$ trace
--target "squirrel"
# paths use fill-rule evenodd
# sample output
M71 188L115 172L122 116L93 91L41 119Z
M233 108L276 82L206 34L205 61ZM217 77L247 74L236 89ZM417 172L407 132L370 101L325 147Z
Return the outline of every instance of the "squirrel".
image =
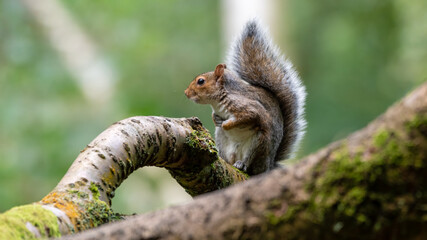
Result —
M270 170L278 166L277 162L292 157L305 132L304 106L306 94L305 89L291 62L284 60L266 32L256 20L251 20L246 25L240 37L234 42L228 55L227 64L218 64L214 71L201 74L196 77L185 91L186 96L191 100L200 104L211 104L213 111L212 116L215 126L215 139L219 152L219 156L235 167L251 175L256 175Z

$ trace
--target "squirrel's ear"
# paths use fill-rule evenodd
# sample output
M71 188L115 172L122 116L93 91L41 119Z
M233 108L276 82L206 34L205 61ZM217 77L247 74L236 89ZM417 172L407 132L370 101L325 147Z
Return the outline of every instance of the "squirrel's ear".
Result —
M224 69L226 69L226 65L224 64L218 64L216 67L215 72L214 70L214 74L217 80L218 79L224 74Z

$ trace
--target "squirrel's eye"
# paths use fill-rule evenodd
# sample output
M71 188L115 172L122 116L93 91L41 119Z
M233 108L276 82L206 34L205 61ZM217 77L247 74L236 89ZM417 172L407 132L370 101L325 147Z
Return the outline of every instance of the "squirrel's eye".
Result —
M199 85L203 85L205 83L205 79L201 78L200 77L197 81L198 86Z

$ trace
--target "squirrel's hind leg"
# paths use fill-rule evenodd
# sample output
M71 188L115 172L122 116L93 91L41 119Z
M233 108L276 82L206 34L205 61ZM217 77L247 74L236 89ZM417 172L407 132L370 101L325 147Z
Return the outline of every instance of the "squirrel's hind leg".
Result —
M262 132L257 132L247 144L246 149L241 149L243 150L242 159L235 162L233 166L251 175L256 175L264 172L270 170L270 162L274 161L274 159L265 159L270 157L270 148L269 144L263 144L262 142L268 141L267 136Z

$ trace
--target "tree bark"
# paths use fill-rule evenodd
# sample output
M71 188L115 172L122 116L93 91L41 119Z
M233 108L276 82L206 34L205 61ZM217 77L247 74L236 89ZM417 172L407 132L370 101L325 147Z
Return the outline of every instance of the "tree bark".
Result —
M53 190L39 202L34 204L11 209L0 216L0 239L12 239L59 236L84 230L112 221L123 218L120 214L114 214L110 208L111 200L114 195L114 190L136 169L146 166L165 167L177 181L189 194L193 196L223 188L246 179L247 175L234 168L219 158L212 138L197 118L183 119L175 119L160 117L133 117L115 123L93 140L79 155L63 178Z
M366 127L341 141L333 143L327 147L289 167L275 170L224 190L197 197L192 203L130 218L124 221L108 224L65 239L245 239L427 239L427 83L425 83Z

